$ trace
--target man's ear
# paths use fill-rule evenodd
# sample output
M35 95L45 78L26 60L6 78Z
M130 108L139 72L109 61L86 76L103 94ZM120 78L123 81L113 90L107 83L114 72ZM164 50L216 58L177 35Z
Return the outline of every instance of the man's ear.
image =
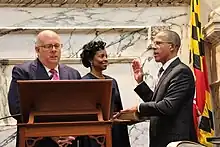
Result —
M35 47L35 50L38 54L39 50L39 47Z
M171 43L170 47L169 47L171 51L173 51L175 46L172 44Z
M35 47L35 50L37 54L38 57L39 53L40 48L39 47Z

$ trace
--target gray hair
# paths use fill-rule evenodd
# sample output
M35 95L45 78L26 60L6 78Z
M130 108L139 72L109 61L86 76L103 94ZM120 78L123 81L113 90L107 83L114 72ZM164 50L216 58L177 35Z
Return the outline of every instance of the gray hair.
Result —
M166 35L167 41L168 39L171 43L172 42L173 45L178 49L179 49L181 45L181 41L180 37L175 31L169 30L164 30L166 31L161 31Z

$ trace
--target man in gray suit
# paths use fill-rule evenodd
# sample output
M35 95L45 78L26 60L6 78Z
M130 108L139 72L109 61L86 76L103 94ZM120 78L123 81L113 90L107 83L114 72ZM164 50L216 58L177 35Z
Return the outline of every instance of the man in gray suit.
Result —
M36 43L35 48L37 55L37 59L33 61L24 63L24 64L14 66L13 70L12 71L12 78L9 90L8 97L9 107L11 115L15 115L20 113L20 109L19 96L18 91L17 80L64 80L81 79L80 73L76 70L68 66L59 63L61 55L61 50L62 46L60 38L58 34L54 32L49 30L44 30L46 31L43 31L38 34ZM58 145L50 138L44 138L44 139L38 142L36 146L43 147L58 147ZM20 116L15 116L17 117L13 117L17 120L18 123L22 121ZM18 145L18 140L17 142L17 147Z
M179 35L173 31L162 31L157 34L154 40L153 46L154 48L154 57L156 62L161 62L162 66L159 72L158 77L158 81L153 92L143 80L143 74L140 62L138 60L134 60L132 64L133 69L134 73L134 77L138 84L138 85L135 89L135 91L144 102L136 106L122 111L127 112L136 112L140 114L140 116L149 117L150 119L150 147L166 147L170 142L182 140L197 141L196 135L193 122L193 110L192 112L195 87L194 77L190 68L180 61L177 55L181 42Z

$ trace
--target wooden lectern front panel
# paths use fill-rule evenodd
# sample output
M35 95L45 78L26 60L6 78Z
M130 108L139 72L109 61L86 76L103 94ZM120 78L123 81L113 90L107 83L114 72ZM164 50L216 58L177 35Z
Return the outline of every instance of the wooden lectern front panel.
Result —
M76 112L86 112L95 111L100 107L103 114L103 120L110 120L111 93L112 87L112 80L73 80L63 81L65 80L53 81L47 80L43 81L37 80L27 81L18 81L19 87L20 98L21 106L21 110L23 117L23 122L28 123L28 118L31 112L56 113L66 113L66 112L74 114Z
M111 147L111 126L113 122L109 121L110 117L111 96L112 90L112 80L69 80L67 81L63 80L55 81L47 80L43 81L37 80L30 80L26 81L18 81L18 87L20 96L20 100L22 117L22 123L18 124L20 137L19 137L20 147L25 147L25 140L31 137L41 137L77 135L104 135L106 138L106 147Z

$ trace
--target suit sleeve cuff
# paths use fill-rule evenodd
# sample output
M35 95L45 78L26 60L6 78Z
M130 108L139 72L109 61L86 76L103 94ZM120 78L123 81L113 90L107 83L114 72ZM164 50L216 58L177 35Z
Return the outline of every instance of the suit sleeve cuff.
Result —
M143 83L145 81L142 81L139 83L138 84L137 86Z

